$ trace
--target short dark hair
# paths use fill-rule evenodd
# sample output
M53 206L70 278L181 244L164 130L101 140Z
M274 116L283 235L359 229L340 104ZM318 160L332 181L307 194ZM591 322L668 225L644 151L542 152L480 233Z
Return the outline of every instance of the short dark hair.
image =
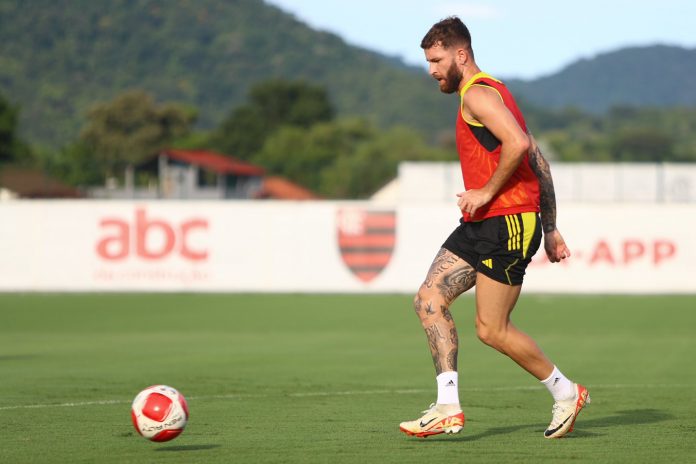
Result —
M424 50L433 47L439 43L442 47L447 48L454 45L465 45L473 55L473 51L471 45L471 36L469 31L465 24L456 16L450 16L434 24L422 40L420 45Z

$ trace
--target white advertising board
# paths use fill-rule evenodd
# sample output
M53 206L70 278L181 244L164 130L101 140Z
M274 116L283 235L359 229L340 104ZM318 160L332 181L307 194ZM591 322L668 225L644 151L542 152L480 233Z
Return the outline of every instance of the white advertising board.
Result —
M363 202L163 201L140 202L114 201L13 201L0 203L0 291L173 291L258 292L384 292L415 293L441 243L458 223L456 205L437 202L385 207ZM570 205L560 207L558 223L574 255L561 264L549 264L540 249L529 268L525 280L525 290L536 292L605 293L696 293L696 206L684 205Z

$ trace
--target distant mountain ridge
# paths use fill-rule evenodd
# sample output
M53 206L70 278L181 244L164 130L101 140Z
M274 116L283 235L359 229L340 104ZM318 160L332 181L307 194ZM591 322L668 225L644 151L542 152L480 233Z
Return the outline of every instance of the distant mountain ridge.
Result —
M155 96L158 101L177 101L199 109L200 128L215 128L232 109L244 102L249 87L258 81L274 78L306 80L326 87L339 115L363 115L382 127L403 124L435 137L440 131L451 131L457 103L456 97L440 94L434 81L422 69L409 66L392 57L349 45L336 35L311 29L293 16L260 0L111 0L103 3L90 0L0 0L0 93L21 107L21 130L29 142L57 147L76 138L89 108L96 103L106 101L129 89L142 88ZM696 105L696 51L667 45L618 50L572 64L552 75L530 81L506 80L515 94L523 101L542 107L572 106L599 113L616 104L667 106ZM406 46L418 47L417 41Z
M573 106L591 113L602 113L614 106L650 106L663 107L696 105L696 49L688 49L675 46L655 45L653 46L631 47L600 54L591 59L583 59L575 62L554 74L529 81L509 80L508 84L515 94L540 107L557 108Z

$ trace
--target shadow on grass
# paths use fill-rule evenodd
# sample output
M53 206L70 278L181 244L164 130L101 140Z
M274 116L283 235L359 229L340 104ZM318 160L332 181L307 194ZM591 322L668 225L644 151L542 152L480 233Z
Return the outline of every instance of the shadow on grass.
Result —
M475 441L480 439L497 435L504 435L513 433L523 429L532 429L539 426L537 424L522 424L518 425L514 425L501 427L496 427L488 429L477 434L469 435L458 435L454 436L440 435L433 437L428 437L426 441L432 442L441 441L458 441L460 442ZM465 434L466 430L466 426L463 431Z
M584 420L582 414L579 418L575 429L573 433L567 436L567 439L578 438L590 438L602 435L594 432L597 428L602 428L631 425L637 425L655 423L665 421L674 417L670 414L656 409L637 409L633 410L627 410L617 411L615 415ZM450 436L440 435L422 440L423 442L450 441L474 441L492 436L510 434L523 429L529 429L535 433L543 434L543 429L539 428L539 423L535 424L523 424L500 427L494 427L473 435L466 435L466 426L463 435Z
M615 415L590 419L583 422L581 414L578 420L582 422L583 427L610 427L620 425L630 425L654 423L668 420L674 417L672 415L660 410L654 409L635 409L633 410L626 410L616 411Z
M187 445L169 446L155 449L159 452L165 451L174 452L199 451L214 449L222 446L218 444L203 444L201 445Z
M20 354L18 355L0 355L0 362L6 361L25 360L36 358L39 356L35 354Z

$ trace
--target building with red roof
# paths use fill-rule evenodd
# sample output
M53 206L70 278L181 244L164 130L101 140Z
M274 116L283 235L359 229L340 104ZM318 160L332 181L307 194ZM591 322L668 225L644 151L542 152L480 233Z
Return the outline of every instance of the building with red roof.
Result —
M211 151L195 150L172 150L164 150L157 156L160 198L210 199L215 198L242 199L255 198L260 190L265 170L260 167L237 159L231 156L219 154Z
M318 199L319 197L311 191L282 177L276 176L264 177L261 190L257 193L256 198L263 199L301 200L309 200Z
M17 198L32 199L71 198L82 198L82 193L77 189L67 185L54 178L42 171L16 166L5 166L0 168L0 200L13 199Z
M145 162L127 171L125 177L125 188L99 188L90 190L90 196L97 198L178 199L285 199L296 200L317 198L312 192L286 179L276 176L266 177L264 168L230 156L206 150L188 150L166 149ZM150 178L158 180L149 187L136 187L134 180L139 173L148 173Z

